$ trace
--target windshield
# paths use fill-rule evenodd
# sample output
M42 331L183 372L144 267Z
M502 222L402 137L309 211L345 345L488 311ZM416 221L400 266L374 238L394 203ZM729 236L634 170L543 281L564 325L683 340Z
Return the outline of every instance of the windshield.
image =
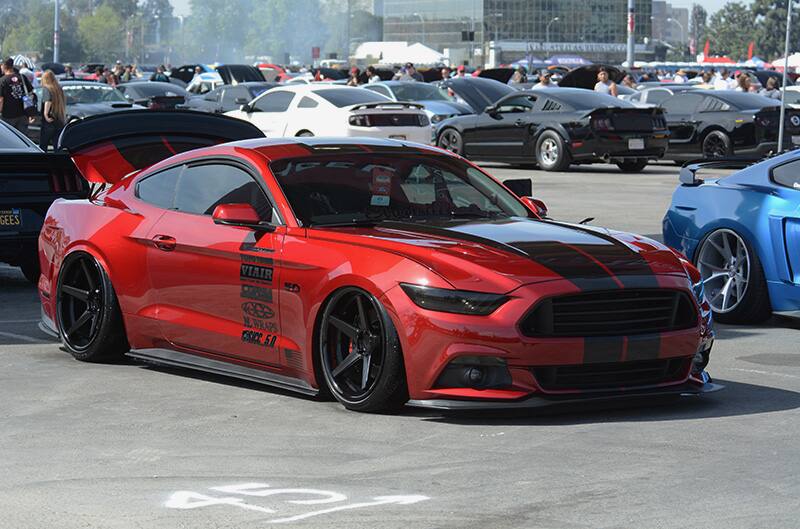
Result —
M514 196L482 172L455 158L433 155L348 153L316 156L307 158L279 160L270 165L298 219L306 226L342 226L395 221L418 223L459 219L523 217L528 216L528 211Z
M117 90L109 86L97 83L96 85L87 85L73 86L67 85L63 86L63 90L65 95L67 105L100 103L105 102L113 102L125 103L127 102L123 95Z
M370 90L358 88L332 88L315 90L313 92L335 106L340 108L353 105L371 103L388 101L388 98Z
M800 91L788 90L784 90L784 96L786 104L800 104Z
M9 128L5 125L0 125L0 150L12 150L25 149L31 147L25 141Z
M440 89L433 85L415 82L404 83L392 85L391 87L398 101L409 101L436 100L447 101L448 99Z

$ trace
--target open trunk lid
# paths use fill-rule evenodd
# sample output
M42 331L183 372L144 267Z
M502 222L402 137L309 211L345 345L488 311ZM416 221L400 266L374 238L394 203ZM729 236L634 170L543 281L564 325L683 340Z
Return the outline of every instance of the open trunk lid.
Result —
M88 182L98 184L115 184L132 172L143 169L174 155L194 149L235 141L263 137L263 133L249 122L225 116L191 111L168 111L133 110L122 113L109 113L71 122L64 128L59 139L59 148L67 150L80 173Z

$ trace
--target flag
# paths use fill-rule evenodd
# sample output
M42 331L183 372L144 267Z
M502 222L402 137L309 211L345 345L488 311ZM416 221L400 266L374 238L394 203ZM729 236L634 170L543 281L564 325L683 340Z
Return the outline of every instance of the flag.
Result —
M747 56L748 60L752 59L754 52L754 41L752 41L749 43L748 50L748 54Z
M710 42L707 38L703 51L703 53L704 57L708 57L710 54Z

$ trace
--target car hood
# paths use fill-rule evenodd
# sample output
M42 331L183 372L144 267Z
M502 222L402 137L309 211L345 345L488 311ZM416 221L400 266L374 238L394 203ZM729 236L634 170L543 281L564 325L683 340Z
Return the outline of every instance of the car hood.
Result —
M402 255L431 269L458 289L503 293L508 292L522 285L564 279L568 280L582 290L605 290L623 288L655 288L659 286L658 276L675 275L687 277L679 258L665 246L644 237L595 227L521 218L498 220L456 221L435 224L388 222L367 228L321 228L312 231L312 236L336 239L346 243L370 247Z
M423 100L417 102L424 105L425 109L431 112L435 115L462 115L473 114L473 110L467 105L455 102L436 100Z

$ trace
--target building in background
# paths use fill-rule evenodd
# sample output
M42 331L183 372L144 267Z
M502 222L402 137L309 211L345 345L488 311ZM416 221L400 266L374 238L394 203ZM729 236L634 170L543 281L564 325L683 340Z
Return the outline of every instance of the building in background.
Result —
M626 55L627 27L627 0L383 0L383 18L384 40L418 42L447 53L451 63L492 64L506 63L530 56L542 59L557 55L577 55L595 61L622 62ZM651 35L652 0L636 0L635 39L637 46L637 59L647 59L648 49L646 45Z
M689 9L685 8L673 7L671 3L663 0L653 0L652 7L652 39L662 41L676 47L683 48L688 45L689 19Z

